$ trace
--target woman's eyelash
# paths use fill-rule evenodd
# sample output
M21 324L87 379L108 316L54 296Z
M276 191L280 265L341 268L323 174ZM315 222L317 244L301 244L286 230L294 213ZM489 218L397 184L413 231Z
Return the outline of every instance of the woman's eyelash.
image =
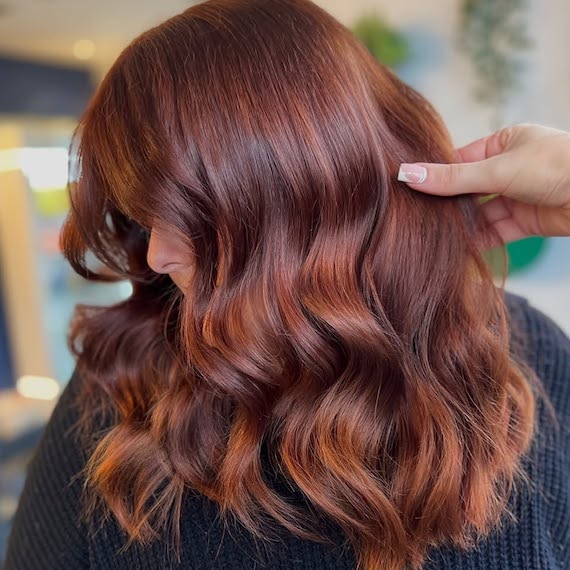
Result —
M150 237L150 231L145 228L141 227L140 226L139 231L140 237L146 241L148 241Z

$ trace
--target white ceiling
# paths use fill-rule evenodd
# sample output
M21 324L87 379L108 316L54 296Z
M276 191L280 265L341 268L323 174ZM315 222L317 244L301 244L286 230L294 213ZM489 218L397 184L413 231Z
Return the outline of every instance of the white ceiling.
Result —
M0 55L4 54L75 65L86 65L73 56L72 47L80 39L89 39L95 43L95 53L92 60L86 63L98 73L104 72L130 40L150 27L196 3L189 0L0 0Z

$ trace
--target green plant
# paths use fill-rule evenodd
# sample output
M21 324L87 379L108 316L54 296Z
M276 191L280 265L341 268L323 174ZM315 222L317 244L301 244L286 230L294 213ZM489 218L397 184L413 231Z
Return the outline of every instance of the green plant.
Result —
M368 13L360 17L354 25L352 31L356 36L368 49L374 57L389 67L395 67L404 63L409 58L409 46L407 40L401 33L390 27L386 21L378 15L373 13Z
M463 0L461 11L459 46L470 58L474 66L478 79L478 83L475 88L475 96L478 101L495 107L496 114L494 128L502 124L501 116L502 110L509 96L519 85L519 78L523 65L517 57L518 52L532 47L532 43L527 34L525 12L528 0Z

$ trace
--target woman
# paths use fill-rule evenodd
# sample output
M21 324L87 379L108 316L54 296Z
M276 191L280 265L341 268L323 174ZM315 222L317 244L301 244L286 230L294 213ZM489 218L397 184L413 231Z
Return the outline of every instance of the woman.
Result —
M429 103L374 59L348 30L308 0L212 0L189 9L137 38L119 57L92 100L77 130L79 172L70 187L72 208L61 237L65 255L78 273L90 279L110 279L90 265L88 252L133 286L132 296L111 308L80 307L69 336L78 367L60 400L30 468L8 549L7 570L45 568L360 568L364 570L416 568L556 568L568 562L568 491L565 475L568 441L555 422L567 416L570 342L554 324L523 300L496 288L482 254L488 236L498 239L472 196L440 197L415 192L396 179L399 164L421 161L448 163L455 157L448 132Z

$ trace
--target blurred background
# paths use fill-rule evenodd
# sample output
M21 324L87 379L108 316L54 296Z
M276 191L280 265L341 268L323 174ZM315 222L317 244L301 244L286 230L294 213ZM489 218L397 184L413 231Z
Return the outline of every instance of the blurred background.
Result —
M66 347L66 331L73 308L77 302L112 303L130 294L129 284L95 285L84 282L66 265L58 249L58 234L67 210L66 186L70 137L79 115L116 56L136 35L193 4L185 0L97 0L0 0L0 562L30 457L57 398L73 371L73 361ZM316 2L353 30L377 58L393 68L399 76L425 95L443 116L457 147L509 123L535 122L570 131L570 67L567 56L570 51L570 4L565 0L355 0L320 0ZM507 288L526 297L570 334L570 239L531 238L508 245L510 264Z

